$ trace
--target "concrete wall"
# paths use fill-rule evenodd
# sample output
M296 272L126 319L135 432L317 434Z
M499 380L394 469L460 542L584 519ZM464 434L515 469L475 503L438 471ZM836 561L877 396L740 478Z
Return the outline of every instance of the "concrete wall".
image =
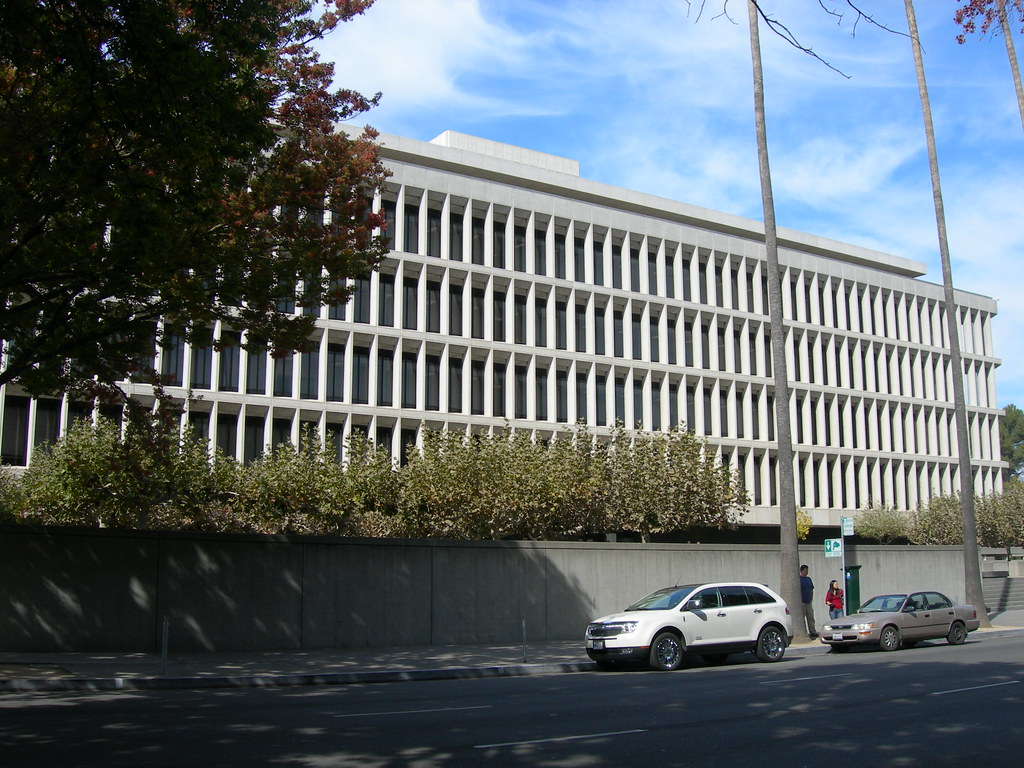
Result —
M776 546L562 542L478 542L362 540L101 530L8 528L0 530L0 651L158 651L163 616L170 620L170 647L174 650L270 650L521 641L524 627L529 641L579 638L589 618L620 609L657 587L717 579L750 580L778 589L779 558ZM847 553L847 564L861 564L861 595L929 587L963 599L962 551L954 547L857 546ZM801 549L801 562L809 564L824 618L823 594L830 578L841 578L841 559L826 559L819 545Z

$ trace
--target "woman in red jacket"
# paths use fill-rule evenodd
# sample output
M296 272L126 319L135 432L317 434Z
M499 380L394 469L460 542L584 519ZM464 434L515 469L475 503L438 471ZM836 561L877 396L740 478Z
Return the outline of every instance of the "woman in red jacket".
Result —
M836 619L844 614L844 592L839 586L837 580L832 580L829 585L828 591L826 592L825 601L829 611L830 619Z

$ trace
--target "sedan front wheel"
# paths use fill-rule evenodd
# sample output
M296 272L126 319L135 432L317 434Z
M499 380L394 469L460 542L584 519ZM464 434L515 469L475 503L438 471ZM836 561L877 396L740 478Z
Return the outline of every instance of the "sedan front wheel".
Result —
M884 651L894 651L900 648L901 644L901 639L899 629L892 625L887 625L882 630L880 636L880 648Z

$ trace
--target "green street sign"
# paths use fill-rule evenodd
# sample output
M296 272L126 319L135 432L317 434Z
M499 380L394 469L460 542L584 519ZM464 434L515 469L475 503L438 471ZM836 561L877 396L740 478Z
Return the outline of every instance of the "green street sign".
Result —
M843 552L843 542L841 538L834 539L824 539L824 553L826 558L841 557Z
M854 535L854 521L852 517L841 517L842 536L850 536Z

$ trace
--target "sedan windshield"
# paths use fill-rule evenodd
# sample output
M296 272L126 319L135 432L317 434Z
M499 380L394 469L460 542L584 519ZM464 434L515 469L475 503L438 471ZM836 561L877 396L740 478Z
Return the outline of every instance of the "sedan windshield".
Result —
M674 608L684 600L699 585L689 585L685 586L678 586L662 589L654 592L641 599L627 608L628 611L651 610L665 610Z
M859 610L860 613L870 613L893 612L899 611L907 596L906 594L891 594L885 595L875 596L862 605Z

